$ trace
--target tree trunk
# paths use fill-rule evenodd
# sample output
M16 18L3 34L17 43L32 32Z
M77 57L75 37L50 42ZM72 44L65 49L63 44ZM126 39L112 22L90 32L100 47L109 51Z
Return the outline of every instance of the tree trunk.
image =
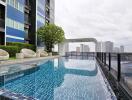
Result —
M47 46L46 44L46 49L48 52L52 52L52 46L53 45L49 44Z

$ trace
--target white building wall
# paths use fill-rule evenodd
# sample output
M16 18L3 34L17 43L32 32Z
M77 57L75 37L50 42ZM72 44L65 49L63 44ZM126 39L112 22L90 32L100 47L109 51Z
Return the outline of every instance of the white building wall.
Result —
M124 46L122 46L124 45L120 46L120 51L122 54L125 50L124 51Z
M99 42L97 43L95 49L96 47L96 52L102 52L102 42Z
M65 54L65 43L61 43L57 45L59 46L58 47L59 55L64 56Z
M65 52L69 52L69 43L65 43Z
M114 45L113 42L109 41L106 41L104 45L105 45L105 51L103 52L113 52Z

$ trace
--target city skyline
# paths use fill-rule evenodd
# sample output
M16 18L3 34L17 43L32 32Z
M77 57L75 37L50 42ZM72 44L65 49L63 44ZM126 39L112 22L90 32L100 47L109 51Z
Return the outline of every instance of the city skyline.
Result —
M115 46L114 42L108 41L102 41L104 42L100 41L102 42L98 42L96 48L96 52L118 52L116 53L121 52L122 53L126 51L124 46L123 45L117 46L119 47Z
M90 37L94 37L99 41L110 41L114 42L117 47L121 45L124 45L127 51L132 51L132 47L131 45L132 39L131 41L132 35L132 20L131 22L132 14L132 5L131 7L132 1L130 0L97 0L85 0L82 2L81 0L75 1L77 0L56 0L56 4L55 23L62 26L64 28L66 35L67 38L77 38ZM83 13L83 17L82 15Z
M124 45L116 46L114 42L108 41L99 41L98 40L97 45L96 47L94 43L81 42L83 43L70 43L65 45L66 52L69 51L78 51L82 52L83 50L80 48L83 48L81 47L86 48L87 45L89 49L88 50L89 51L87 51L86 50L85 48L84 53L85 51L87 52L90 51L91 52L96 52L94 51L99 52L126 52L126 49ZM84 46L81 46L82 45Z

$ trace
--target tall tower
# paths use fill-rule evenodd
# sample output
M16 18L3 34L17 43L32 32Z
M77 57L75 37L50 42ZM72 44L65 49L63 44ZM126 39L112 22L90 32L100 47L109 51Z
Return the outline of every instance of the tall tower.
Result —
M37 29L45 25L46 24L50 23L54 23L54 0L0 0L0 44L6 44L6 42L24 42L37 45L39 40L38 40L36 32L37 32Z

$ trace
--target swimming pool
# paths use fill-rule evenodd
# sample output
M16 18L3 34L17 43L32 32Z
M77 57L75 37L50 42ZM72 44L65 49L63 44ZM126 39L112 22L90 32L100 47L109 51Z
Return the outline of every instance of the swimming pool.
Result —
M106 84L105 79L102 74L101 70L95 60L89 59L91 60L72 59L58 58L60 59L47 60L49 61L41 62L37 67L30 70L24 71L19 74L19 77L13 78L12 79L6 76L5 78L5 82L3 86L0 87L11 91L17 93L27 96L32 97L38 100L116 100L115 96L114 95L110 90Z

